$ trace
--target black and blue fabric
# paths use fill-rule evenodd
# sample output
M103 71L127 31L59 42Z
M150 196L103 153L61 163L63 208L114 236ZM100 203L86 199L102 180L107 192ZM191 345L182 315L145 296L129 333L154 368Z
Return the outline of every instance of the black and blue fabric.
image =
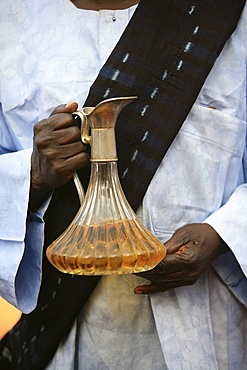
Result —
M235 28L245 1L239 1L234 4L230 1L178 1L142 0L118 44L101 70L98 77L92 87L85 106L94 106L103 99L119 96L138 96L137 100L125 108L120 115L116 125L118 154L119 160L118 167L121 181L124 191L132 207L136 210L156 170L195 101L203 83L228 38Z

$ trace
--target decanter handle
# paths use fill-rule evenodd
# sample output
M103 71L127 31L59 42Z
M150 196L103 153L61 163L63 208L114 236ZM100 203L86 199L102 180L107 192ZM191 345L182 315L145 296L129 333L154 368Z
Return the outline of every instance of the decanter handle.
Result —
M74 172L73 180L77 191L80 203L81 206L84 200L85 194L84 189L81 182L79 177L77 173L78 172Z
M91 137L89 134L90 129L88 121L87 116L83 114L80 110L76 110L78 111L72 112L72 116L76 119L75 120L79 117L81 122L81 140L83 143L84 144L90 144L91 142ZM93 108L86 108L88 109L92 109L93 111Z

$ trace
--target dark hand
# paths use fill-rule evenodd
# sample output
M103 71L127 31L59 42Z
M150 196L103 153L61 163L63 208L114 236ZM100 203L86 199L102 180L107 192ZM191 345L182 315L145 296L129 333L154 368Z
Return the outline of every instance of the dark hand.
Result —
M34 146L31 160L32 176L32 188L38 190L45 190L49 191L53 188L65 185L73 176L75 171L88 164L89 158L89 154L86 152L87 148L81 141L80 130L75 124L73 119L71 113L77 109L77 103L72 103L66 106L62 105L55 108L50 117L37 123L34 128Z
M134 290L136 294L145 294L158 292L162 292L179 287L194 284L200 276L217 256L226 252L228 247L226 245L214 229L209 224L188 224L177 230L169 240L165 243L167 250L167 255L153 270L139 274L139 275L151 281L150 285L137 286Z
M29 200L29 211L35 211L41 204L46 196L53 188L65 185L74 175L74 172L88 164L89 160L89 155L86 151L87 147L82 143L80 130L76 125L70 113L74 112L78 106L76 102L71 104L58 106L52 113L49 118L43 120L37 123L34 128L34 136L33 151L31 159L31 184Z

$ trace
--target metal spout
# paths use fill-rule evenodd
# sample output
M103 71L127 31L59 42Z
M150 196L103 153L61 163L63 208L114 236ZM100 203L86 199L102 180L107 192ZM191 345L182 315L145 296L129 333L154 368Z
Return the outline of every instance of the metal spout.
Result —
M94 108L82 108L82 112L87 118L90 128L111 128L115 127L115 124L119 114L124 107L136 99L138 97L132 96L134 97L120 97L108 99L101 102Z
M116 121L121 110L127 105L136 99L137 99L137 96L130 97L118 97L104 100L94 107L83 107L82 109L75 112L73 114L80 117L81 121L81 139L84 144L91 144L91 138L89 135L90 128L92 129L111 128L115 128Z

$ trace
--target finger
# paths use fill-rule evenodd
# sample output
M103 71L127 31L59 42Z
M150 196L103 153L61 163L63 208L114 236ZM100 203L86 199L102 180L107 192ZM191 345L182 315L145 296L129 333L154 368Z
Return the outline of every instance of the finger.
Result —
M67 159L67 164L68 168L74 172L75 171L77 171L88 164L90 160L90 156L88 153L84 152L80 153L79 153L74 156Z
M135 288L134 291L135 294L140 295L160 293L163 293L169 290L176 288L176 287L167 288L163 288L153 285L149 284L151 285L146 285L138 287Z
M59 113L72 113L78 109L78 104L75 102L71 102L71 103L60 105L55 108L52 112L50 116L52 116Z
M57 143L61 145L65 145L71 143L79 142L83 145L81 146L85 146L85 150L86 150L86 146L81 142L81 133L80 129L76 126L72 126L70 127L55 129L56 130L52 131L52 134Z
M79 142L70 143L63 145L62 145L58 148L57 153L52 153L51 159L59 157L60 160L62 160L75 157L76 156L79 154L83 154L83 158L90 158L86 145L83 145L81 142L77 141Z
M176 231L169 240L165 242L166 250L167 250L167 254L171 254L175 253L184 245L189 241L184 238L185 237L181 237L180 233L177 231Z
M47 184L51 186L52 187L58 187L64 185L66 179L66 182L72 178L73 178L75 170L76 171L77 171L88 164L89 160L89 156L88 153L83 152L85 153L80 153L74 156L67 159L65 159L54 164L56 165L52 167L52 168L47 179Z
M199 273L197 272L192 272L188 271L179 272L166 275L158 274L147 276L141 276L148 280L155 285L162 286L166 286L170 285L175 286L179 286L183 281L183 285L192 285L199 277Z
M53 140L54 139L54 135L59 135L61 129L70 128L74 127L73 130L77 133L75 134L80 135L80 130L75 124L73 117L70 113L62 113L60 112L42 120L35 124L34 129L34 136L35 138L39 137L42 141L47 140ZM56 139L59 136L55 136Z
M194 281L190 281L181 280L177 281L169 282L165 284L157 284L153 283L146 285L142 285L138 286L134 289L134 293L137 294L151 294L160 292L164 292L168 291L172 289L178 288L184 286L190 286L194 284L196 282Z
M89 157L88 153L83 152L85 153L79 153L75 155L72 157L67 158L59 162L55 168L54 168L58 176L73 177L73 173L86 166L89 162Z
M184 262L179 254L169 254L165 256L165 257L157 266L152 269L140 274L142 276L158 274L166 274L175 273L181 271L183 266L183 262Z
M50 116L50 120L49 118L44 120L43 122L48 122L53 126L51 126L54 131L63 128L71 126L77 127L79 133L80 130L74 119L74 117L70 114L76 111L79 105L75 102L73 102L65 105L60 105L56 107L53 111Z
M52 126L52 129L54 132L59 131L59 135L60 134L60 130L66 128L70 127L70 128L74 127L75 128L77 133L80 133L80 129L76 123L73 116L68 112L59 112L55 115L54 115L46 121L51 120L50 122Z
M198 278L200 274L200 269L197 267L188 263L183 260L179 261L180 258L175 255L171 255L170 261L166 267L165 260L161 263L155 269L139 274L139 276L143 277L158 285L165 284L176 283L180 281L186 282L186 285L190 285L194 283ZM170 262L175 261L177 262Z
M134 293L138 295L147 294L152 294L162 292L166 291L165 290L161 290L161 287L156 286L152 284L148 285L144 285L135 287L134 292Z

